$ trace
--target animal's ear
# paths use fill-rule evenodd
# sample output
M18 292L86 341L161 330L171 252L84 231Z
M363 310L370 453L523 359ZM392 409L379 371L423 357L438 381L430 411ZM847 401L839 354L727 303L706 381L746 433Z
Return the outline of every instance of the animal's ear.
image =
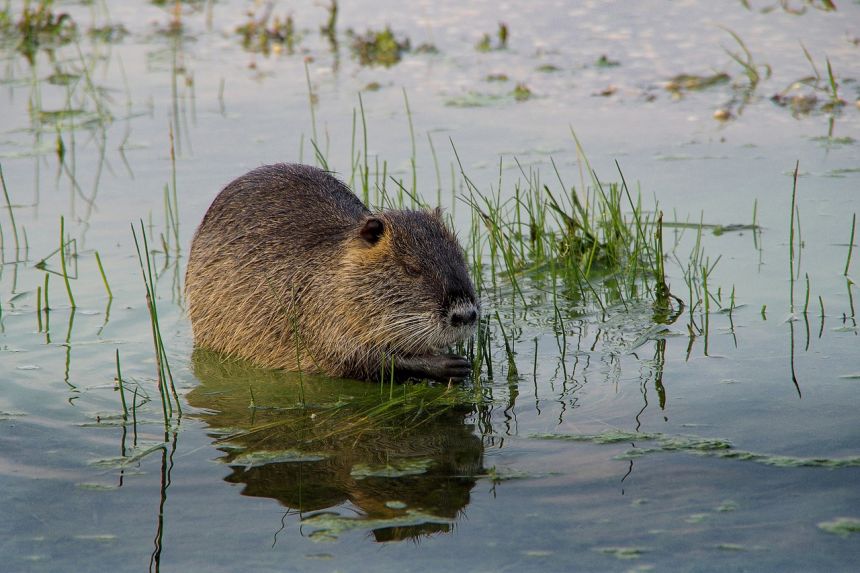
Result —
M430 212L432 215L441 221L443 220L443 209L438 206L433 209Z
M367 219L358 234L370 245L375 245L385 232L385 225L381 219L375 217L371 217Z

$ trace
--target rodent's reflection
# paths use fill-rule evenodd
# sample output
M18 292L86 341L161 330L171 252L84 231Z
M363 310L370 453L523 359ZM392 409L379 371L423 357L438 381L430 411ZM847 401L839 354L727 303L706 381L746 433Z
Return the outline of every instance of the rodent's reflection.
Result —
M388 385L328 378L261 369L198 348L192 357L194 373L201 383L187 395L188 402L200 411L193 415L208 423L226 456L221 459L234 469L226 481L245 485L242 495L271 498L302 513L329 510L366 520L377 541L389 541L448 531L469 502L471 490L483 471L483 445L466 420L472 408L456 401L457 389L447 391L441 387ZM291 456L300 461L283 461Z

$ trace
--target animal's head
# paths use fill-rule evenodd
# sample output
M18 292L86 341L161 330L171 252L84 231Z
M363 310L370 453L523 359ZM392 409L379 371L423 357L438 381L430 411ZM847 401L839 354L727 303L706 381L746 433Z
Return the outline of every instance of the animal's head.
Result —
M345 274L343 288L349 289L353 317L366 322L364 333L368 342L381 345L393 353L412 354L438 350L468 339L476 329L480 309L462 251L454 235L443 222L439 211L404 211L370 214L359 222L348 242L343 262Z

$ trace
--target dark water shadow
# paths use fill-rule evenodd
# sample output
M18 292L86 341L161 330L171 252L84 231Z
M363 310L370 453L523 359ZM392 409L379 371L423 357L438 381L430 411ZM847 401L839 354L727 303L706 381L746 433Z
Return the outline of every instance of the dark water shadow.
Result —
M303 529L332 536L346 529L368 529L376 541L394 541L453 531L457 520L465 511L478 476L483 474L483 444L468 421L474 410L463 389L421 385L386 385L259 369L198 349L192 357L194 373L201 383L187 395L188 403L198 411L191 415L205 421L218 448L226 454L220 460L232 468L225 481L244 485L241 495L272 498L298 515Z

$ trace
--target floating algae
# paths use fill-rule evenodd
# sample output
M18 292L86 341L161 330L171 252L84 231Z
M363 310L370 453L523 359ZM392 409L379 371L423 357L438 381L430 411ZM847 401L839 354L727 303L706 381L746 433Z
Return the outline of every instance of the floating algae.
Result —
M314 529L308 537L314 541L336 541L341 533L353 530L374 530L386 528L403 528L420 526L430 524L449 526L453 525L453 520L413 510L407 510L404 515L392 518L368 519L357 517L349 517L329 512L322 512L302 520L302 527Z
M831 521L818 523L818 527L826 532L838 535L841 537L847 537L853 533L860 533L860 519L844 517L839 517Z
M640 558L645 553L649 551L649 548L639 547L602 547L596 548L594 550L607 555L611 555L619 559L627 560Z
M736 450L731 443L723 439L705 438L694 436L671 436L660 433L642 433L613 430L598 434L533 434L533 439L585 442L597 444L611 444L627 442L657 442L657 447L630 449L613 459L624 460L634 459L653 453L682 452L705 456L754 462L770 466L787 468L808 467L834 469L852 467L860 467L860 457L830 458L811 458L773 455L740 450Z
M270 464L281 463L310 462L323 460L327 457L322 454L301 452L297 450L289 450L271 451L261 450L243 454L225 462L232 466L244 466L245 470Z

